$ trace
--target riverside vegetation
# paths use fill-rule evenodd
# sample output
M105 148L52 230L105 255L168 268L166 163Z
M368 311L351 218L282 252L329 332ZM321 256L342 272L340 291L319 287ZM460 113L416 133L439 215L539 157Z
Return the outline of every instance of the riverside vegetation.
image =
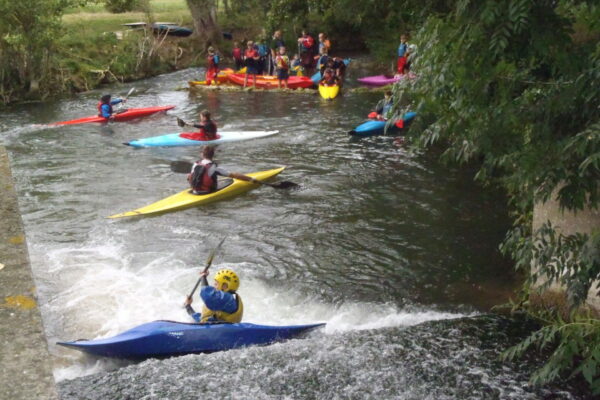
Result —
M572 211L598 208L600 191L600 4L591 0L463 0L452 2L437 0L249 0L245 2L200 0L150 1L107 0L118 11L139 10L135 17L150 21L160 19L210 28L195 40L167 40L147 33L125 35L121 40L112 32L119 23L130 22L132 14L108 14L103 18L83 22L86 10L98 12L103 2L79 0L0 0L0 100L4 103L87 89L108 81L124 81L198 64L206 44L218 40L220 27L248 32L248 38L282 27L293 44L296 35L304 26L327 32L338 48L367 48L375 58L390 64L400 33L408 32L419 50L412 66L420 79L395 87L398 115L404 111L405 98L420 116L411 129L413 146L424 148L435 146L443 149L442 159L447 162L479 162L476 180L485 185L500 185L508 194L515 224L500 247L514 258L516 268L526 275L521 296L513 310L524 311L542 323L541 328L520 344L504 352L508 360L534 348L549 355L546 365L532 375L532 383L541 384L560 378L585 380L593 394L600 394L600 324L597 313L585 306L588 294L600 277L600 227L587 234L564 235L548 223L534 233L532 227L533 205L557 193L561 207ZM566 289L566 307L545 306L536 293L558 282ZM229 44L220 43L224 55ZM200 21L200 14L212 19Z

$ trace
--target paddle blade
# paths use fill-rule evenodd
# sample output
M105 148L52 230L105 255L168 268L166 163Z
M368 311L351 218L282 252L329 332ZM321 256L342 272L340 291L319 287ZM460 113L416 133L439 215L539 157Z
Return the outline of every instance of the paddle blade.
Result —
M173 161L170 163L170 167L173 172L180 173L190 173L193 163L186 161Z
M273 188L278 189L286 189L295 188L299 187L299 185L293 182L289 181L280 181L282 182L271 183L267 183L267 185Z
M398 120L395 124L396 127L400 129L404 128L404 121L405 120L402 119Z
M377 112L374 111L368 114L368 118L372 119L377 118L377 114L378 116Z
M177 118L177 125L181 127L185 127L186 126L186 122L184 121L178 117Z

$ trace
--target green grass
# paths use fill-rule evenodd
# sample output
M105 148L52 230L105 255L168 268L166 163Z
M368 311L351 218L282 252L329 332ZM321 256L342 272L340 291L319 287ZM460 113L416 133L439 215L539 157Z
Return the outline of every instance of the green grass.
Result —
M137 11L115 14L109 12L104 8L103 4L90 4L83 7L68 10L63 17L63 23L70 34L85 35L93 32L97 33L118 31L128 29L122 25L126 23L145 21L145 16L143 12ZM152 12L156 21L171 22L190 27L192 26L192 19L185 0L150 0Z

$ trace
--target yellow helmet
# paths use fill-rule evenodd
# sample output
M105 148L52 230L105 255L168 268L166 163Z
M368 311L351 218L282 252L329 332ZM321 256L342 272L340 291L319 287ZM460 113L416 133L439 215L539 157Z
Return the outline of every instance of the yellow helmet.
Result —
M217 272L214 278L219 284L219 289L221 290L223 283L226 283L228 287L226 291L230 292L235 291L239 288L239 279L236 273L229 269L222 269Z

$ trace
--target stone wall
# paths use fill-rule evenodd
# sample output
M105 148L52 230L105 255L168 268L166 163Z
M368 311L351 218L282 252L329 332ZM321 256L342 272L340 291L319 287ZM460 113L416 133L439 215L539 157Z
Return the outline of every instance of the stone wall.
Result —
M0 399L23 400L36 400L57 399L50 358L40 313L35 296L35 286L30 267L26 241L9 164L8 155L4 147L0 146Z
M569 235L578 233L590 233L594 230L600 229L600 210L595 210L588 208L578 212L560 211L558 200L550 200L544 203L535 204L533 216L533 229L534 233L538 229L549 220L562 234ZM592 287L588 296L588 304L600 311L600 297L595 295L597 291L597 287ZM551 199L556 199L556 192L552 195ZM558 285L553 289L561 289ZM596 285L600 285L599 281Z

